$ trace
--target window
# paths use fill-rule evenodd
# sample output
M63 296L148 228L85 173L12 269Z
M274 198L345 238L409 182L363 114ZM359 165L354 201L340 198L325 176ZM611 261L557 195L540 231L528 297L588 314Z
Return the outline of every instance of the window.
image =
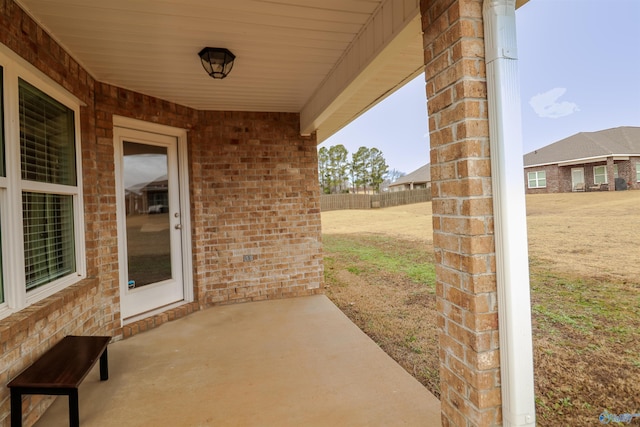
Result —
M607 170L606 166L595 166L594 169L594 183L597 184L604 184L608 182L607 179Z
M19 79L19 108L20 130L21 174L23 181L76 186L74 116L73 111L24 81ZM73 226L73 203L70 195L22 191L22 207L26 285L28 291L71 273L75 270Z
M78 122L79 106L77 101L62 89L51 83L39 73L12 56L5 49L0 49L0 117L1 130L0 137L0 248L0 297L0 319L56 292L84 277L84 253L82 204L79 162ZM1 262L9 258L13 261Z
M528 188L546 188L546 171L537 171L535 172L528 172Z
M22 196L23 200L23 226L26 287L27 291L49 283L59 278L74 272L75 266L73 216L72 196L62 195L43 194L28 192L24 192Z
M74 118L73 111L34 87L20 79L19 84L20 147L21 155L21 174L23 180L76 186Z
M640 162L637 162L636 165L636 181L639 182L640 182Z

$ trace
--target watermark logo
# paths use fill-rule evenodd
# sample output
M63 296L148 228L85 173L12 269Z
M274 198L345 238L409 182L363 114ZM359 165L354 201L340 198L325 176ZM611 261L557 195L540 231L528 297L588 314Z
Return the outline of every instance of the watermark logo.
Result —
M634 418L639 417L640 419L640 413L628 414L630 413L625 413L617 415L615 414L611 414L606 410L600 414L599 419L600 423L604 424L615 423L625 423L629 424Z

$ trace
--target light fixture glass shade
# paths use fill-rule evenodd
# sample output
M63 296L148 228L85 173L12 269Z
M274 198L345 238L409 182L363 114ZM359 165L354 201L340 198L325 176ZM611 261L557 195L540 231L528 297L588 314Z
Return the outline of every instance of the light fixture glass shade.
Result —
M234 66L235 55L225 48L218 48L206 47L198 53L204 69L210 76L216 79L222 79L226 77Z

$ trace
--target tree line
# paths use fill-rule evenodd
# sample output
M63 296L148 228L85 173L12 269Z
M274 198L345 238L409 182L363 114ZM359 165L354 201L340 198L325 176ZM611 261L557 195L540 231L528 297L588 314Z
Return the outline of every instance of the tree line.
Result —
M342 144L329 147L321 147L318 152L319 179L323 194L328 194L367 191L379 192L381 184L388 178L390 174L388 166L382 152L376 148L361 147L351 155L350 161L348 151ZM394 170L390 172L396 180L400 173Z

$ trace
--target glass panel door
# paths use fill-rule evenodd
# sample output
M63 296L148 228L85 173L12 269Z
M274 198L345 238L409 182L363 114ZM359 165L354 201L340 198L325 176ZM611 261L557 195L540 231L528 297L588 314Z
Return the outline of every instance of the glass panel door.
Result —
M177 139L174 137L122 128L114 128L114 135L118 160L118 186L119 198L118 209L119 257L121 288L121 307L123 320L184 300L182 230L180 204Z
M125 195L127 247L128 287L130 289L172 279L170 228L167 155L167 148L124 141L123 146L123 176Z

